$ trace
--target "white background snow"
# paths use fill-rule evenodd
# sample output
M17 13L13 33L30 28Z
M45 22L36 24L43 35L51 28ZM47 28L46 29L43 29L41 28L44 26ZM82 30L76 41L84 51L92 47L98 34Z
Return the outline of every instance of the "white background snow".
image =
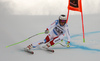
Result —
M42 11L41 10L42 14L37 12L35 12L33 15L34 10L32 13L29 9L29 11L24 11L22 10L22 12L18 11L17 9L14 10L7 7L7 5L1 3L0 6L1 7L0 14L0 61L42 61L40 60L45 61L100 61L100 26L100 13L99 8L100 2L99 0L95 0L95 3L93 0L89 0L86 2L87 1L83 1L84 4L83 3L84 8L83 6L84 19L85 35L86 42L84 43L83 44L82 33L82 28L81 23L82 25L80 13L72 12L70 13L69 20L68 22L71 39L71 47L69 48L63 48L61 45L57 44L56 46L52 47L50 47L56 51L53 53L49 53L45 51L36 49L32 51L36 52L35 53L34 55L29 54L23 51L23 48L30 44L35 42L39 40L43 40L45 38L46 34L39 35L35 37L34 37L27 41L20 44L16 45L6 48L6 46L7 46L14 43L19 42L35 34L42 32L44 32L47 26L49 26L54 20L58 19L59 14L64 13L66 14L67 12L66 13L67 8L64 9L64 12L63 10L56 12L55 13L55 8L53 13L51 8L51 11L48 11L49 9L47 10L48 12L50 14L46 14ZM92 6L91 5L93 2L96 9L92 9L91 11ZM15 2L20 3L16 0L9 0L10 1L17 1ZM8 1L8 0L0 0L3 2ZM28 8L23 9L25 10L28 10ZM37 2L41 1L39 0L35 1ZM31 5L25 5L29 7ZM74 13L79 15L73 15ZM53 7L51 6L46 6L49 7ZM88 8L87 10L87 6L89 6ZM64 42L61 43L65 44ZM55 3L56 0L54 0ZM65 3L64 3L65 5L67 4ZM12 7L14 6L12 5L11 5ZM34 5L35 7L37 6L35 5ZM67 39L65 38L64 38L65 40ZM28 0L24 0L26 1ZM50 0L46 0L48 1ZM65 7L67 7L66 5ZM18 8L17 6L16 8ZM20 7L19 9L21 9ZM37 11L37 9L35 10ZM87 13L89 14L86 14ZM36 15L37 14L39 15Z
M68 2L70 0L23 0L25 1L21 0L0 0L0 13L3 14L9 14L24 15L58 15L63 14L61 13L67 14L67 10ZM100 4L100 0L82 0L82 2L84 14L93 14L98 13L96 14L100 13L100 7L99 9ZM69 12L73 15L79 14L80 13L73 12Z

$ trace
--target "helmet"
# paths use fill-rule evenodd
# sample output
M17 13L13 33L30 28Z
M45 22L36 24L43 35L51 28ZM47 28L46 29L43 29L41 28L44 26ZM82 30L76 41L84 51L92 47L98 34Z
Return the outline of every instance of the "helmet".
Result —
M62 26L64 26L66 22L66 18L67 20L66 15L60 15L59 18L59 24ZM62 22L63 24L64 25L61 24Z

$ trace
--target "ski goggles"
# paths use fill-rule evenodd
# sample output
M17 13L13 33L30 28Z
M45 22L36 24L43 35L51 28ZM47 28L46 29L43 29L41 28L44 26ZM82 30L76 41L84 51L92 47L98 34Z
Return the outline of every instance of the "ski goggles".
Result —
M60 22L64 22L65 24L66 20L60 20Z

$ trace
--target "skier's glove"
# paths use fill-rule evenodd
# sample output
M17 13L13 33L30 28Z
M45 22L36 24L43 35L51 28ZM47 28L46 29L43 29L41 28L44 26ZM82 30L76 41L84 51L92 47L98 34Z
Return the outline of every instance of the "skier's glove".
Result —
M67 41L67 47L70 47L70 41Z
M48 34L49 32L48 27L45 31L45 34Z

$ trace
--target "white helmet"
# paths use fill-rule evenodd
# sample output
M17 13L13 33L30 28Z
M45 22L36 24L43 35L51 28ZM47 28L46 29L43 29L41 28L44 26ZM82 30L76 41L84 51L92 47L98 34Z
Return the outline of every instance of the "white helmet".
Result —
M65 16L67 15L60 15L59 18L59 23L62 27L63 26L65 25L67 17ZM64 25L61 25L60 23L64 23Z
M59 20L66 20L66 18L67 20L66 15L60 15L59 18Z

